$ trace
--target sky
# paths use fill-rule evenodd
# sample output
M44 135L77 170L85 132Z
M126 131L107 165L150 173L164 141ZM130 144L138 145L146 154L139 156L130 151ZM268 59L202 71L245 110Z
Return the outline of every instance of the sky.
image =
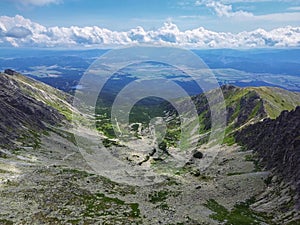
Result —
M300 32L296 29L300 28L300 0L150 0L25 0L0 0L0 46L27 46L54 47L60 45L80 45L84 46L99 45L115 45L140 42L170 43L197 47L238 47L243 45L247 47L266 46L300 46ZM231 38L231 45L226 46L225 42L225 38ZM262 40L254 40L256 35L263 35ZM217 40L205 40L211 35ZM95 27L100 28L92 31L88 27ZM134 32L135 38L131 38L130 33ZM251 34L258 31L259 34ZM69 40L64 42L64 38Z

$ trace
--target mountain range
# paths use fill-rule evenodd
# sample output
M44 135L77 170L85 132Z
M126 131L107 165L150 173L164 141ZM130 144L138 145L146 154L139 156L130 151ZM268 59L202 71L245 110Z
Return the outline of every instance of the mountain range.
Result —
M191 97L196 106L201 126L199 131L200 139L196 149L190 149L185 152L180 152L177 145L180 134L180 121L176 110L166 103L158 103L158 110L166 121L167 133L162 145L152 145L149 124L140 124L138 113L148 105L136 109L136 114L132 114L131 126L136 138L128 142L123 142L105 131L111 128L109 119L102 114L88 115L80 113L72 104L73 96L11 70L5 70L0 76L0 191L0 224L192 224L300 224L299 206L300 180L299 130L300 94L274 87L251 87L243 88L230 85L225 85L221 88L225 99L227 115L226 129L223 144L211 147L205 137L211 130L210 111L205 93ZM82 152L89 152L92 156L95 149L102 151L95 136L101 140L111 155L126 165L127 171L116 167L110 174L98 173L86 160ZM103 159L104 167L110 168L111 161ZM100 122L96 130L90 124ZM138 178L139 182L133 185L134 175ZM77 144L80 139L86 141L84 145ZM180 99L184 108L184 99Z

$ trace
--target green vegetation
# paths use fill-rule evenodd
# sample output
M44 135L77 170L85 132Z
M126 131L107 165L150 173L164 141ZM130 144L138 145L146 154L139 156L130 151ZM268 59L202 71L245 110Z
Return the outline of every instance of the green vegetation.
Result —
M25 85L19 86L21 87L23 92L33 97L38 100L43 102L47 105L52 107L58 111L63 115L65 116L68 121L72 121L72 115L73 113L70 104L67 102L70 101L71 97L67 94L54 88L44 84L40 82L38 82L25 76L19 75L13 76L14 80L15 79L19 82L21 82Z
M211 218L227 225L236 225L247 224L258 225L262 223L273 224L271 221L271 218L266 215L265 214L253 211L249 206L254 203L255 199L251 198L245 202L236 204L232 210L230 211L228 210L223 206L218 203L213 199L208 200L205 206L215 213L210 215Z
M18 139L19 143L20 141L24 147L32 147L33 149L37 149L41 147L41 145L40 134L35 131L31 130L29 130L26 134L22 134Z
M87 206L84 213L83 212L83 217L91 217L100 216L115 215L123 211L123 215L126 217L132 218L136 218L140 217L140 211L138 207L139 207L137 203L126 203L123 201L117 198L112 198L108 197L101 193L96 193L98 194L83 196L86 207Z
M155 99L149 98L148 100L149 106L141 103L137 103L132 109L129 116L129 124L133 124L131 128L134 133L134 135L138 138L137 132L139 127L138 123L142 124L141 130L148 126L151 120L156 117L162 117L164 114L164 107ZM111 122L111 105L107 103L103 103L100 99L97 104L96 111L96 129L107 137L111 139L116 138L116 135L114 131L113 126Z
M105 138L102 142L105 147L110 147L114 146L116 147L120 147L123 145L120 145L117 141L113 140L112 140Z
M9 173L9 171L0 169L0 174L7 173Z
M159 208L163 210L169 210L169 205L165 203L160 204L157 208Z
M165 201L168 197L169 193L168 191L155 191L155 192L149 195L149 199L150 199L149 201L154 204L156 203Z
M270 118L274 119L278 117L282 111L286 110L290 111L294 109L296 106L300 105L300 97L299 93L295 93L291 92L281 89L277 88L265 87L259 87L255 88L247 88L256 91L259 95L264 101L264 107L267 113Z
M13 222L5 219L0 219L0 224L3 225L13 225Z
M160 117L164 116L164 112L165 108L160 104L160 102L155 103L151 103L151 99L153 98L147 98L150 99L150 103L148 105L142 104L137 103L132 109L130 113L129 120L130 123L141 123L146 126L149 125L151 119L155 118L156 117Z
M102 133L107 137L112 139L117 137L116 136L111 122L111 116L110 111L111 113L111 108L97 105L96 110L96 127L98 131Z
M231 146L235 144L236 143L235 140L234 136L232 134L230 135L225 136L223 140L223 144L228 144L226 145Z
M224 95L226 107L229 114L223 143L230 146L236 143L234 133L243 126L253 122L258 121L267 116L274 118L278 116L283 110L290 110L295 109L296 105L300 105L299 94L286 91L282 89L263 87L257 88L235 88L224 91ZM181 122L178 113L168 104L164 102L152 101L148 99L144 99L133 107L131 111L129 120L132 125L131 129L135 137L140 138L138 131L139 127L138 123L142 124L142 130L149 125L150 120L155 117L164 117L168 114L166 134L164 138L165 148L180 146L183 148L189 145L187 137L181 137ZM208 142L211 125L210 111L207 100L204 93L193 98L199 113L199 133L201 137L198 141L198 146ZM110 113L111 107L107 104L98 104L96 112L97 129L110 139L116 138L110 119ZM178 99L178 101L182 101L184 106L184 99Z

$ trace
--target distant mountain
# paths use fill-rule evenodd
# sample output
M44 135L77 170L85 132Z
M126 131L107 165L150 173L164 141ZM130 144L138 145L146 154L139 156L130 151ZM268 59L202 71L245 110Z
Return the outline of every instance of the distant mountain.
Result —
M263 86L280 87L292 91L300 91L300 64L299 49L250 49L246 50L216 49L210 49L206 50L193 50L193 52L201 58L206 63L213 73L220 84L232 84L240 87ZM93 50L60 50L16 49L12 48L8 49L3 48L0 53L0 70L11 68L33 78L41 81L61 90L72 93L83 75L90 65L102 55L108 51L99 49ZM191 92L191 82L177 82L184 87L188 86ZM192 91L194 95L201 92ZM144 70L141 75L146 74Z

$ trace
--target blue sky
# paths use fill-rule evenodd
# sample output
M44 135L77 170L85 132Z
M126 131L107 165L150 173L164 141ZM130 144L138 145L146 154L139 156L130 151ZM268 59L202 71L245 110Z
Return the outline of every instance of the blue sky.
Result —
M296 0L223 0L219 1L209 0L145 0L2 0L0 3L0 15L11 16L20 15L45 26L96 26L118 31L126 30L140 26L146 29L156 29L162 26L165 21L171 21L177 25L181 30L191 29L201 27L214 31L235 32L248 31L260 28L267 29L272 29L289 25L294 26L300 26L300 1Z
M233 48L300 47L300 0L13 0L0 0L0 47L30 47L53 48L57 47L68 48L95 48L142 44L178 46L190 48Z

